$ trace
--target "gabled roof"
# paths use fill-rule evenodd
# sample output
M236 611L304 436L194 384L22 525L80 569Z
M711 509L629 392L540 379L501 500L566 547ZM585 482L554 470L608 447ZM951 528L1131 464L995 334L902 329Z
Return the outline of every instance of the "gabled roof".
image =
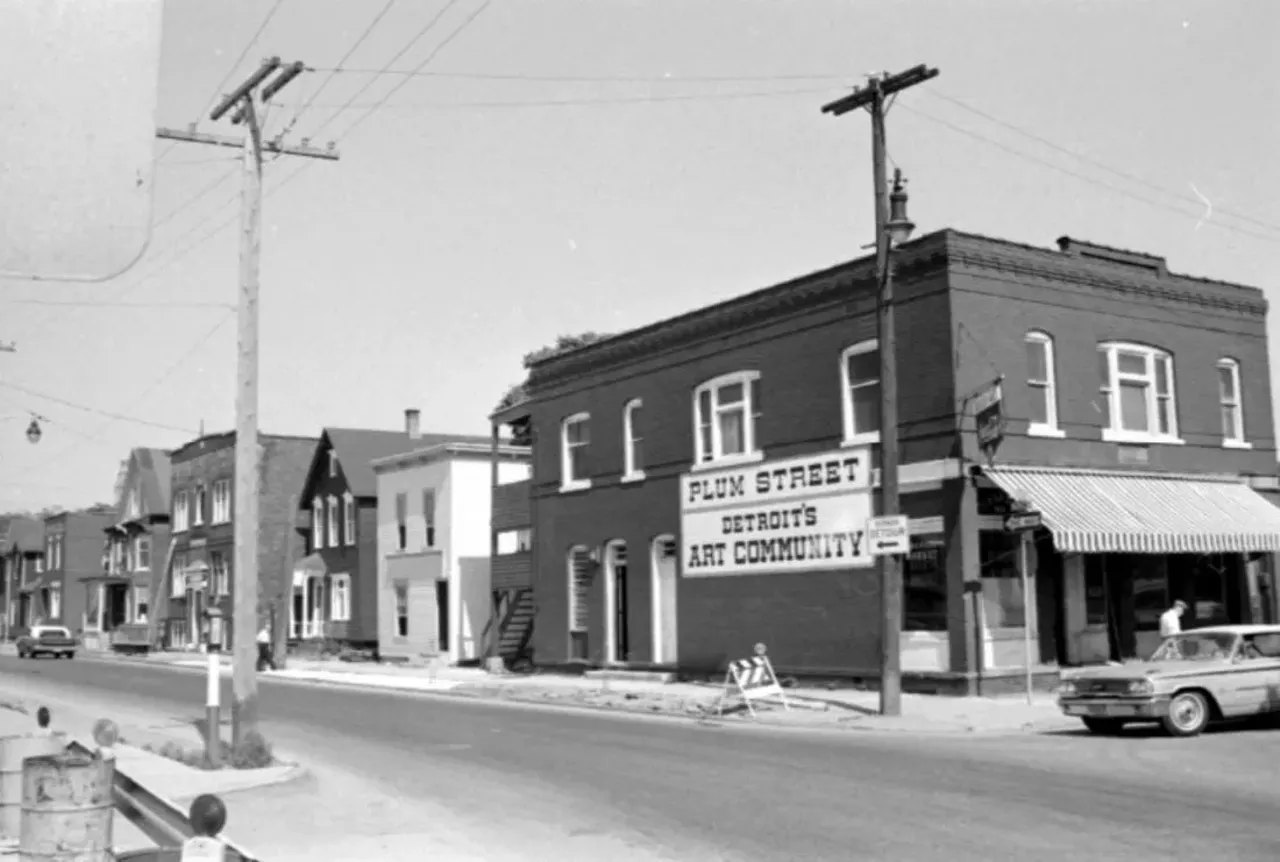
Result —
M139 509L141 515L166 514L170 508L170 462L168 454L165 450L139 447L131 451L116 504L120 518L127 518L129 493L136 487L140 490Z
M444 443L468 443L491 444L491 438L485 436L439 433L423 433L412 439L406 432L368 429L326 428L319 440L300 499L300 506L306 507L313 493L314 484L324 466L324 453L331 447L336 454L350 493L357 498L373 498L377 495L375 474L371 465L376 460Z

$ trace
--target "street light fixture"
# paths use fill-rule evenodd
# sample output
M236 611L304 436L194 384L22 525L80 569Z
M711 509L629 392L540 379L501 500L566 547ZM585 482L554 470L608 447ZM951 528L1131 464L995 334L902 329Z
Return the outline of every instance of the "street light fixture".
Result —
M30 422L26 430L26 436L29 442L33 445L39 443L43 435L41 427L37 418L33 417Z
M915 225L907 216L907 207L908 197L900 169L895 168L892 192L889 197L890 201L890 218L886 225L886 229L893 245L899 245L908 241L913 233Z

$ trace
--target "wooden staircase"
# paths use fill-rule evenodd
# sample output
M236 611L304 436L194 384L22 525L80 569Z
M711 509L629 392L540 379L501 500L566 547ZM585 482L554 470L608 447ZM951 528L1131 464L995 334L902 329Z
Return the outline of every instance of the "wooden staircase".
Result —
M500 656L508 667L518 660L524 657L533 629L535 610L534 594L531 588L494 591L494 613L485 631L487 649L486 656Z

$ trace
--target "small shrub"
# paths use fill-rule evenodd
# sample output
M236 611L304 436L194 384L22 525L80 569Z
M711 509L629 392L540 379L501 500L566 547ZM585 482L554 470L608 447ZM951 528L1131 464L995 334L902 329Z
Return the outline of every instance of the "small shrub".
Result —
M224 741L220 742L220 762L236 769L252 769L269 767L276 764L271 744L259 733L255 731L249 733L238 746L233 746ZM160 746L145 745L144 750L196 769L209 769L203 746L189 747L174 741L169 741Z
M259 731L249 731L240 743L232 748L229 759L234 768L241 769L265 768L274 765L275 761L271 745Z

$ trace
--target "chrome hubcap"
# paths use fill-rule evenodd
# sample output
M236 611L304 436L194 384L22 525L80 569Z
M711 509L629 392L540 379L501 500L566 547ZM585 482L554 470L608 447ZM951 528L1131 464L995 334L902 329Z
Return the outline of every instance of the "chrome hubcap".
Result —
M1182 697L1175 700L1171 707L1172 715L1174 721L1178 727L1185 729L1197 726L1202 720L1203 709L1198 699L1193 697Z

